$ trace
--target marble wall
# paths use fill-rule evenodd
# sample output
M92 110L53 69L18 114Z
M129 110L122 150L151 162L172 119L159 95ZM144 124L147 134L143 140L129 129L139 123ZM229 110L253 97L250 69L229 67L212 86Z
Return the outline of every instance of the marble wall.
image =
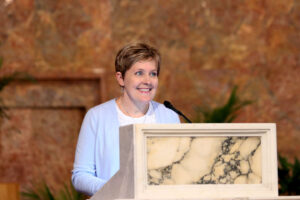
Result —
M99 102L100 97L99 90L99 83L97 79L93 80L82 80L75 77L71 78L64 78L56 77L56 80L48 76L49 77L40 77L36 82L24 81L17 81L4 89L1 94L2 103L6 105L6 113L8 117L0 120L0 156L1 160L0 165L0 183L18 182L21 186L21 190L45 182L49 185L52 190L56 192L60 190L64 184L68 184L73 166L74 154L81 123L86 110Z
M34 73L50 73L59 75L63 72L83 74L106 70L106 99L114 98L120 92L113 75L114 58L118 49L128 42L139 40L148 42L160 49L163 59L159 90L156 101L169 100L190 118L195 117L194 106L213 107L224 103L234 85L239 85L239 93L242 99L250 99L255 102L241 111L236 122L277 122L278 142L278 152L292 159L299 156L300 148L300 115L299 111L300 103L298 91L300 67L300 2L296 0L255 0L251 1L209 0L173 0L172 2L160 0L147 1L113 0L21 0L0 1L0 55L5 60L0 73L8 73L16 70ZM20 137L19 142L26 141L25 131L12 137ZM15 154L9 162L13 163L25 155ZM24 180L15 178L12 174L9 179L13 181ZM36 142L41 142L44 137L38 136ZM78 125L72 133L76 137ZM12 117L12 123L17 123L16 119ZM56 119L51 117L49 124ZM78 114L78 122L82 115ZM74 114L67 114L70 118ZM24 172L20 177L26 176Z
M77 136L83 116L83 110L63 108L59 109L43 108L36 109L22 108L12 109L7 113L10 116L10 120L6 119L2 124L1 131L1 144L0 183L19 183L21 190L28 189L34 187L38 184L41 186L43 182L47 183L54 192L58 191L62 188L63 184L68 184L70 180L70 174L74 157L75 148L77 140Z

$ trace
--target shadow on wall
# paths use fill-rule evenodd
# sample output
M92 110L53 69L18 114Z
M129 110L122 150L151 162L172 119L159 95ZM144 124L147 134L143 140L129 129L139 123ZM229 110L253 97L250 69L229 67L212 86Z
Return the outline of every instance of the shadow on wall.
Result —
M30 75L25 72L14 72L11 74L5 75L0 77L0 92L8 85L14 81L17 80L28 80L34 82L35 82L35 79ZM2 100L0 97L0 118L8 118L8 116L5 111L5 107L2 102ZM3 58L0 57L0 70L1 70L3 62Z

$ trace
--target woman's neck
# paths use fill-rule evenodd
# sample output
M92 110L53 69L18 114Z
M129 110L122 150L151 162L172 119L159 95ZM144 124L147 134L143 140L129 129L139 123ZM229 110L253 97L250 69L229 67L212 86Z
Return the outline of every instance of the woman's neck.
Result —
M128 116L133 117L140 117L144 116L147 112L149 108L149 103L143 104L145 103L141 103L139 104L134 102L130 100L131 99L127 97L127 98L123 95L116 99L116 101L118 106L123 113Z

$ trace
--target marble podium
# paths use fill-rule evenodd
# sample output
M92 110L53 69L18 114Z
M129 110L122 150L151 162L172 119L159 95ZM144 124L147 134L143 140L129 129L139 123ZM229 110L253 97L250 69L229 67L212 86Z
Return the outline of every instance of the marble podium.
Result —
M142 200L151 199L171 200L180 199L281 199L278 195L277 164L276 137L276 124L265 123L245 124L175 124L171 125L165 124L139 124L120 127L120 169L90 200L141 199Z

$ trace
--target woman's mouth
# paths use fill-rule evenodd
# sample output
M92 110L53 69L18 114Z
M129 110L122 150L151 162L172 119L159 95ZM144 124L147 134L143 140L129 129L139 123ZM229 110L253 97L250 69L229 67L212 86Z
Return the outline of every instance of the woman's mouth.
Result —
M151 91L153 89L151 88L138 88L139 91L143 93L147 93Z

